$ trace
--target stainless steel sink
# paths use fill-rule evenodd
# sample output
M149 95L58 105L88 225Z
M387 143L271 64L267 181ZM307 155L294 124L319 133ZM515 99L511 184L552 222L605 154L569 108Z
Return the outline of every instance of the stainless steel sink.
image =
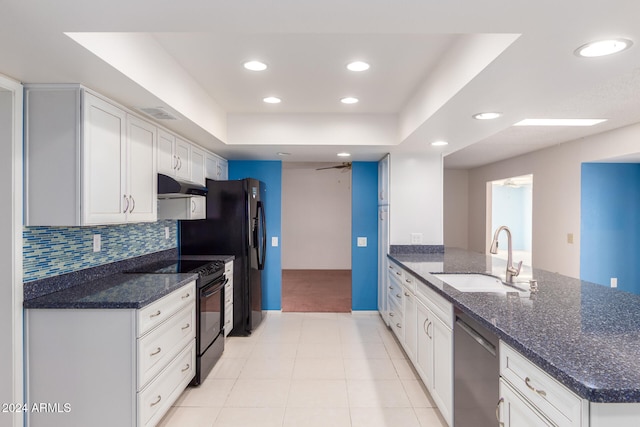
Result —
M492 276L483 274L473 273L457 274L459 273L444 273L442 274L434 274L435 277L441 280L448 285L453 287L462 292L480 292L497 293L518 292L524 292L527 290L504 284L499 278Z

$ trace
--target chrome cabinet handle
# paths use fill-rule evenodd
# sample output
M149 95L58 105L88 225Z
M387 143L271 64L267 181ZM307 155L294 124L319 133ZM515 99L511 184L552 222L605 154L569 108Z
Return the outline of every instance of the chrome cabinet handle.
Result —
M189 328L190 328L190 324L188 323L180 329L185 330Z
M423 324L423 330L424 330L426 335L431 339L432 337L429 332L429 325L430 327L432 325L432 321L431 323L428 318L426 318Z
M391 290L394 288L391 286L387 287Z
M135 198L134 200L133 196L129 196L131 203L131 208L129 212L132 213L134 211L135 207Z
M196 210L196 203L193 199L191 202L192 206L192 212L195 212Z
M159 347L158 346L157 350L151 353L150 352L150 356L154 356L160 353L161 352L161 348Z
M393 269L393 266L389 265L388 267L389 269Z
M173 168L177 170L178 168L179 170L178 164L179 166L178 159L178 158L175 154L174 156L175 164Z
M188 297L190 297L190 293L188 293L184 295L183 294L182 299L190 298Z
M400 323L396 323L396 326L401 329L402 327Z
M190 364L187 364L186 367L181 370L181 372L184 372L190 369Z
M395 315L393 312L389 312L389 316L392 317L396 316Z
M182 161L181 157L178 156L178 161L179 163L178 170L181 170L182 166Z
M399 271L395 273L398 275L399 275L403 274Z
M157 400L149 405L151 406L149 407L152 407L158 404L159 402L160 404L161 399L161 395L158 395Z
M426 329L427 336L431 339L433 338L431 334L429 332L429 327L434 323L430 322L429 323L427 326L427 331Z
M525 383L528 388L542 396L546 396L546 392L544 390L538 389L537 389L530 384L531 379L528 377L525 378Z
M400 299L401 298L401 294L397 293L399 294L396 294L396 297Z
M130 205L129 198L128 199L127 195L123 195L124 201L125 202L126 202L123 212L123 213L127 213L127 212L129 208L129 203Z
M495 415L496 413L496 418L500 427L504 426L504 422L501 421L500 416L500 405L504 402L504 398L500 398L497 404Z
M407 292L404 292L404 294L407 298L408 297L411 295Z
M149 317L151 318L159 316L161 313L160 309L159 311L158 309L157 312L153 314L152 313Z
M412 283L412 280L407 278L405 281L408 283Z

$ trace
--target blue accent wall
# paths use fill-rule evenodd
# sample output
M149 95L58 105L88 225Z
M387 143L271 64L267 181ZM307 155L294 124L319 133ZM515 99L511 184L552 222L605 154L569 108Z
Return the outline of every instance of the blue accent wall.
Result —
M177 222L168 220L159 222L87 227L24 227L23 232L23 266L24 272L23 281L28 282L55 276L130 258L170 249L177 248ZM93 253L93 234L101 234L102 251ZM169 239L165 238L165 227L169 227L170 233Z
M255 178L266 184L266 200L264 200L267 235L267 246L265 268L262 275L263 288L262 309L267 310L281 310L281 292L282 284L281 261L281 249L280 245L281 235L282 201L282 161L229 161L229 179L234 180L248 178ZM277 237L279 242L277 247L271 247L271 237Z
M609 287L612 276L618 278L618 289L640 294L640 164L586 163L582 165L581 194L581 219L580 278Z
M352 162L352 310L377 310L377 283L378 279L377 256L378 240L377 215L378 211L377 200L378 166L377 162ZM367 237L367 247L357 247L357 237Z

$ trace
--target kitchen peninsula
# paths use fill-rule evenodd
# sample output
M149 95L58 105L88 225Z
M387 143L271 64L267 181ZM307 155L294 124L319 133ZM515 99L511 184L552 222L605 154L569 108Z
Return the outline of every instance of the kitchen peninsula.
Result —
M534 369L540 369L567 390L578 403L576 418L560 425L602 426L631 426L640 423L640 366L638 362L640 345L640 296L623 292L538 269L529 269L519 277L528 289L528 279L537 279L539 291L533 294L525 293L517 294L478 292L461 292L432 275L436 273L481 273L504 276L506 262L498 258L448 247L444 253L428 254L391 254L389 259L400 267L404 273L417 279L417 291L427 288L427 292L434 292L481 324L500 339L501 345L519 356ZM551 401L552 394L545 396L544 391L531 387L528 376L521 386L535 391L536 398ZM542 410L541 422L528 425L556 425L556 420L550 419ZM501 354L501 375L504 368L504 356ZM502 419L506 425L517 425Z

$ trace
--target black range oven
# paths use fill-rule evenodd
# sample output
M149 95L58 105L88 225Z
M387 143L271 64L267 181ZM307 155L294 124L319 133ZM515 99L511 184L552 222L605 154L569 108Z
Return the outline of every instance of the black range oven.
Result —
M224 349L224 303L225 299L224 290L225 285L228 281L224 274L224 262L217 260L205 260L181 259L160 261L145 265L127 272L132 273L166 274L175 273L197 273L196 289L198 294L196 301L196 374L190 385L200 385L220 358Z

